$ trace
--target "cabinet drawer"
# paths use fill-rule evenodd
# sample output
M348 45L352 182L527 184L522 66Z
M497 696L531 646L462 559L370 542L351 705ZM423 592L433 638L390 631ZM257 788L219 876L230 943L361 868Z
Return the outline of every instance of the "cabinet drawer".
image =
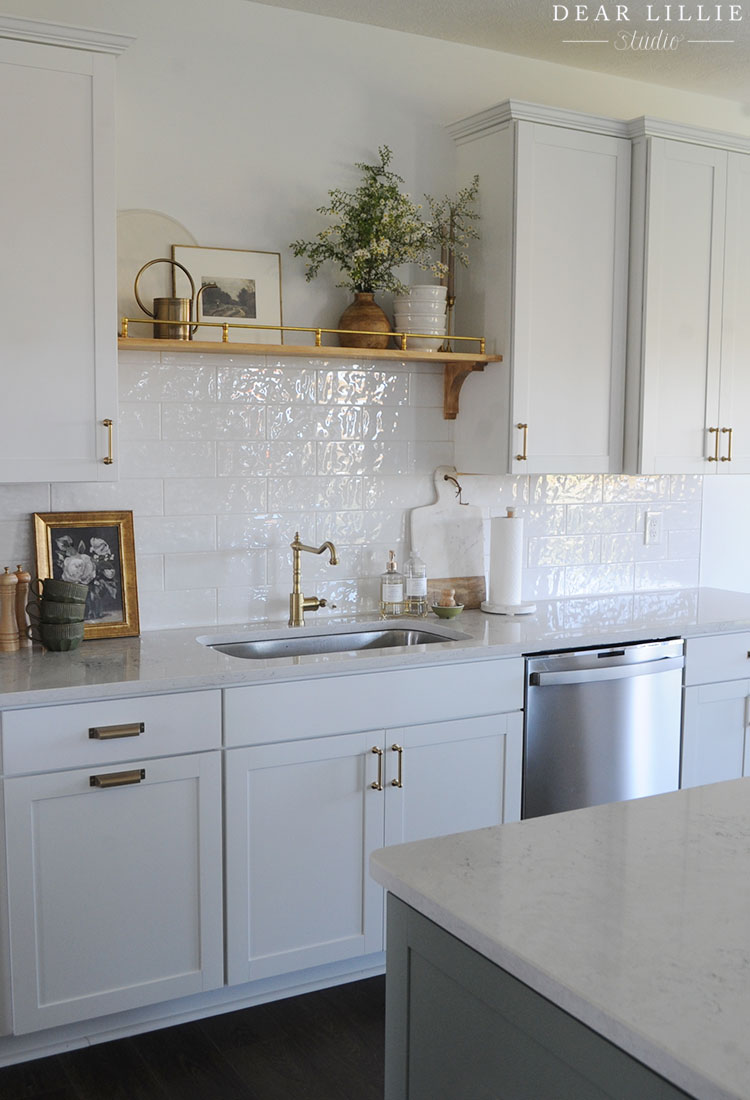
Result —
M686 647L685 683L689 685L742 679L750 676L750 631L687 639Z
M221 747L221 692L216 690L201 692L163 695L47 707L5 712L2 716L3 761L5 774L46 771L89 765L97 766L122 760L193 752Z
M519 710L523 707L523 661L520 657L499 660L426 667L405 670L233 688L225 691L225 742L227 746L251 745L333 734L394 727Z

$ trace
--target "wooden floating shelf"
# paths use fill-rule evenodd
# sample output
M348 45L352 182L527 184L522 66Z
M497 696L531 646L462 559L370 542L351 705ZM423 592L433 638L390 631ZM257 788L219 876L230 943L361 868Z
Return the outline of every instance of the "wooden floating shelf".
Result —
M459 394L465 380L473 371L483 371L486 364L502 362L502 356L471 353L389 349L368 349L303 345L292 345L207 341L197 341L119 337L118 350L182 353L253 355L271 355L280 358L304 357L308 359L349 360L358 358L374 361L427 362L443 368L444 380L444 419L456 419L459 407Z

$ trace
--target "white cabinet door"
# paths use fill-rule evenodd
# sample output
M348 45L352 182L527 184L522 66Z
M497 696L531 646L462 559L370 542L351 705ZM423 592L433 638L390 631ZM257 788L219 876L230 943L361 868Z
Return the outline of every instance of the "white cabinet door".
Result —
M368 874L368 854L383 843L384 791L372 787L382 773L382 730L229 750L226 755L227 979L231 985L380 951L383 945L382 891Z
M114 97L114 57L106 54L5 38L6 29L0 21L0 143L4 161L0 177L0 236L3 261L0 265L0 314L2 318L3 399L0 415L0 481L104 480L117 477L117 464L103 462L108 457L108 430L102 420L112 419L116 431L116 313Z
M461 176L481 175L481 238L458 296L458 330L486 335L489 349L503 353L505 362L472 377L461 392L461 409L456 424L456 463L462 469L485 473L619 472L622 468L629 229L630 141L625 138L523 120L469 135L457 150Z
M220 987L223 981L222 916L221 771L219 751L125 764L111 769L120 784L130 771L146 775L133 785L91 786L91 775L110 775L89 769L7 779L5 789L14 1032L20 1034Z
M750 357L750 240L750 154L730 153L728 159L726 235L724 278L722 342L719 414L717 420L721 436L719 473L750 473L750 372L747 368Z
M396 844L494 825L520 819L522 734L522 715L517 713L474 718L387 731L386 754L386 844Z
M688 687L685 691L681 779L681 787L688 787L737 778L750 774L750 739L747 735L750 700L750 680L741 680Z
M518 473L619 472L622 464L629 218L630 142L625 139L524 122L517 126L516 153L515 265L511 368L512 396L511 470Z

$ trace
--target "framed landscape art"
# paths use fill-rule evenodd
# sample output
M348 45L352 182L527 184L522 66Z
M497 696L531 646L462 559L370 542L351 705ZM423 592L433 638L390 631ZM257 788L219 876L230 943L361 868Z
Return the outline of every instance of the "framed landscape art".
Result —
M200 296L197 322L230 323L270 326L266 328L245 328L229 329L229 339L234 342L269 344L283 343L283 333L276 326L282 324L281 279L281 258L279 253L181 245L172 245L172 259L183 265L192 275L197 293L203 287L207 287ZM190 287L184 272L173 268L173 291L176 296L190 296ZM201 325L193 337L199 341L222 341L222 328Z

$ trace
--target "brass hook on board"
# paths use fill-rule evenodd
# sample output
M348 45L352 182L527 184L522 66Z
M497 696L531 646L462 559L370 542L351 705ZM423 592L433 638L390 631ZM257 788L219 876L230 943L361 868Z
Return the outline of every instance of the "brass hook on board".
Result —
M456 495L458 498L460 505L468 506L467 502L464 502L461 498L462 488L457 479L451 475L444 474L444 480L452 482L456 487L457 490Z

